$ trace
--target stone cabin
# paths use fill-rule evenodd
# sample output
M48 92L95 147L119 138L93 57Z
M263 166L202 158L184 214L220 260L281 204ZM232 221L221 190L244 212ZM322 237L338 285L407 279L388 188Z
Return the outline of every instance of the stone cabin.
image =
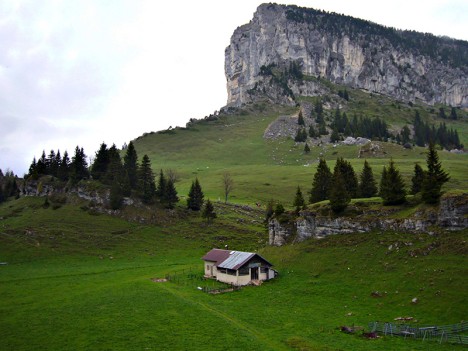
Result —
M205 263L204 272L204 276L208 278L214 278L218 281L239 286L245 285L271 279L275 277L276 271L271 268L272 264L258 254L254 253L219 249L213 249L202 257Z

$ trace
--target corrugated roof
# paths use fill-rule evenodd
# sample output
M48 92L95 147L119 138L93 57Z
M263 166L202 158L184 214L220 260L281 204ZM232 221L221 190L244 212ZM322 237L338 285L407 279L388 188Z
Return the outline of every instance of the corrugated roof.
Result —
M252 257L256 254L253 253L237 251L231 251L231 252L228 258L219 264L218 263L218 267L223 268L236 270Z

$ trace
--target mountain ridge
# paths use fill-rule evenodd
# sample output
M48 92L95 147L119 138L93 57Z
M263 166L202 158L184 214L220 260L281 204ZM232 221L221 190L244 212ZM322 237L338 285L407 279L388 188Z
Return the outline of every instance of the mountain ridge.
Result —
M327 92L326 86L316 79L324 78L332 82L387 95L406 102L418 101L432 105L443 104L460 107L468 107L468 42L409 31L402 31L347 16L294 6L271 4L261 4L250 22L235 29L225 53L225 72L227 80L228 106L239 106L261 100L290 105L294 105L298 96L317 96ZM272 68L283 74L275 79L270 73Z

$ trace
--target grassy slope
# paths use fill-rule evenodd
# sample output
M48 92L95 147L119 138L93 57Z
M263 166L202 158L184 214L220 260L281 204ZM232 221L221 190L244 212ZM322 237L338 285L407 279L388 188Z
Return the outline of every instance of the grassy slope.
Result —
M176 350L186 349L195 350L284 350L289 349L312 350L426 350L428 342L388 338L370 341L341 333L336 329L341 325L365 325L372 320L390 321L398 316L412 316L422 324L455 323L466 318L466 274L467 232L436 236L375 233L336 237L278 248L272 246L259 251L274 263L280 274L278 278L259 287L249 287L237 292L221 295L207 295L196 289L202 282L190 281L185 285L171 283L154 283L149 279L191 267L201 274L202 265L199 258L208 248L229 244L231 248L251 250L264 246L266 235L261 224L261 212L246 212L234 207L218 206L219 218L209 227L192 215L166 226L130 223L104 215L91 215L77 205L65 205L56 210L41 208L42 199L26 198L0 205L0 261L9 265L0 265L0 350L67 350L86 349L139 350L143 349ZM431 348L439 350L457 350L461 347L431 343ZM437 247L426 256L421 255L435 241ZM371 292L378 290L385 295L380 298L371 297ZM397 242L402 249L389 251L388 246ZM412 297L419 297L419 304L411 304ZM409 250L415 251L418 257L410 257Z
M173 168L179 172L182 180L177 185L178 193L183 196L187 194L192 180L197 176L207 197L216 200L223 197L221 181L222 173L226 171L230 172L235 182L235 187L231 198L232 202L253 204L259 201L263 203L271 199L279 200L287 206L292 202L297 184L304 190L309 192L318 157L323 154L332 168L337 157L341 156L351 161L357 173L361 171L364 160L357 158L359 146L334 146L313 147L310 154L303 154L304 144L297 144L291 139L282 139L273 141L263 139L263 133L267 126L280 115L290 115L298 110L293 108L253 109L247 114L223 116L217 121L203 121L188 129L179 129L166 134L152 133L136 140L135 145L139 155L149 154L154 170ZM355 110L367 115L384 117L394 127L411 121L415 109L419 110L422 116L434 122L438 122L428 108L420 106L411 107L398 105L394 102L383 97L371 96L360 91L351 91L351 101L346 108L350 117ZM415 162L419 162L425 167L425 149L417 147L411 150L407 150L396 144L380 143L385 155L370 158L369 162L378 180L383 166L389 163L390 156L394 159L409 187ZM444 168L452 175L451 181L445 185L446 189L468 189L468 180L465 176L468 155L457 155L443 151L439 153ZM462 141L468 144L467 121L458 121L453 125L457 125Z

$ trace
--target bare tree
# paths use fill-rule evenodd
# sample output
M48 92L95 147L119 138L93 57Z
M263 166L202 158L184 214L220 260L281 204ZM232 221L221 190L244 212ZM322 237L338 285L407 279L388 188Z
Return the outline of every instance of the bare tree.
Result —
M229 194L230 194L234 187L234 182L229 172L225 172L224 171L222 180L224 193L225 199L225 203L227 203Z
M174 183L174 184L180 180L180 176L175 170L171 169L166 169L165 171L166 177Z

